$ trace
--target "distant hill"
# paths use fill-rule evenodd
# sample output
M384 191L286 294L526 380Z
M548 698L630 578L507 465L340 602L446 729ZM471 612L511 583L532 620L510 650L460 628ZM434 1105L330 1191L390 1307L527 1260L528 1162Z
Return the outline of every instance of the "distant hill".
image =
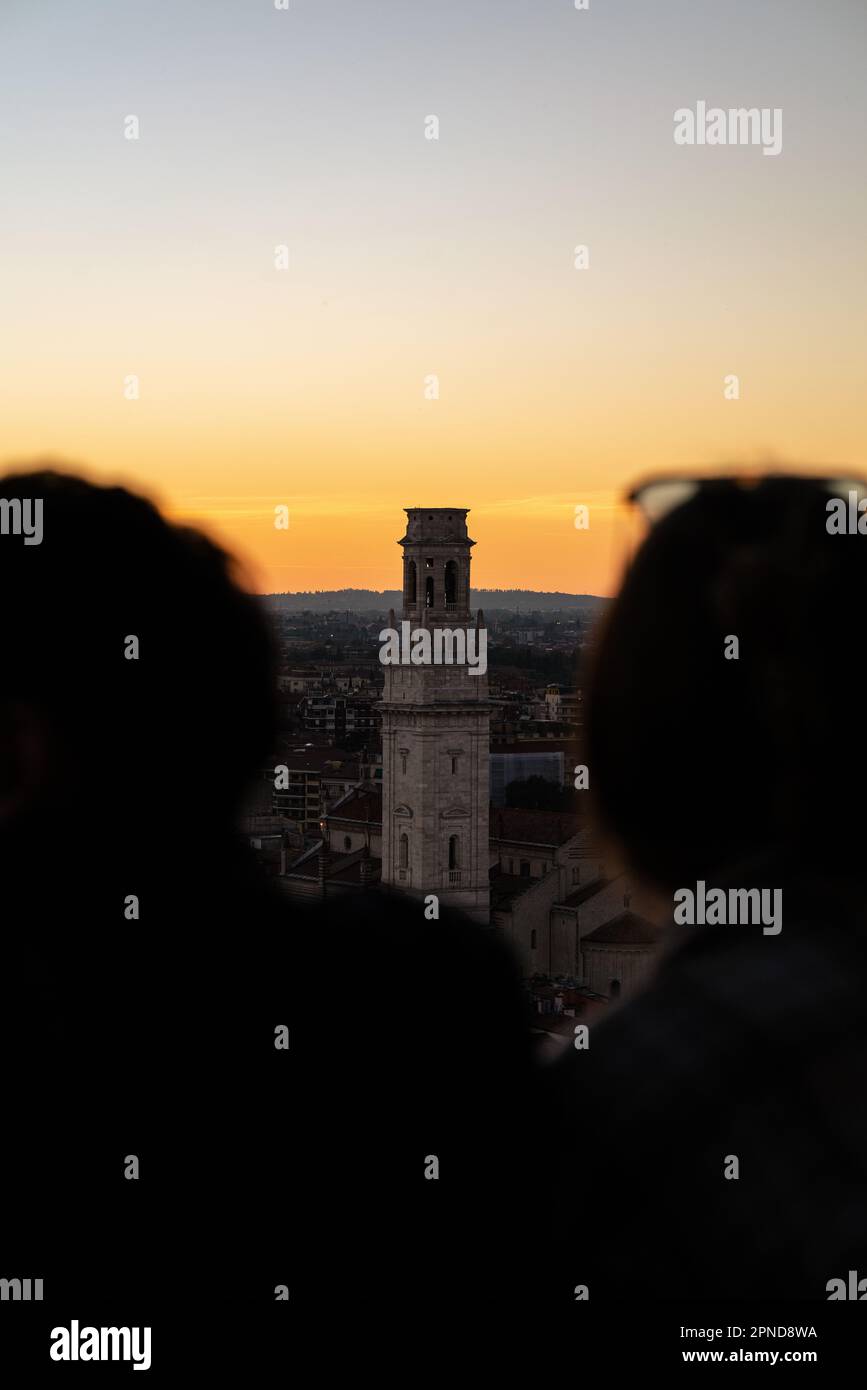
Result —
M262 595L264 602L274 610L293 612L307 611L324 613L333 611L370 612L381 612L390 608L400 609L402 602L402 593L398 590L381 591L349 588L337 590ZM514 589L471 589L471 607L494 611L498 610L525 613L550 611L560 609L584 609L604 606L609 600L602 596Z

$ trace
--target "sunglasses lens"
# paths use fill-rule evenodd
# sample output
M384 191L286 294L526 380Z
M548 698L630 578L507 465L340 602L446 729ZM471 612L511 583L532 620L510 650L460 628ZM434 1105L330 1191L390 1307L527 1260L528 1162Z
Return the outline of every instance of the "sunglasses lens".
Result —
M855 493L859 502L867 496L867 481L860 478L835 478L826 480L825 486L829 494L835 497L846 499L850 493Z
M630 500L638 507L647 524L653 526L677 508L691 500L708 481L718 483L726 480L690 479L669 478L651 481L636 488L631 494ZM867 479L856 477L829 477L825 478L813 477L803 477L800 481L825 489L829 495L845 499L852 494L856 494L859 501L867 497ZM761 479L731 478L741 487L755 486ZM772 482L778 475L766 475Z
M634 500L650 523L655 524L677 507L690 500L697 493L700 484L697 480L667 480L648 484L633 494Z

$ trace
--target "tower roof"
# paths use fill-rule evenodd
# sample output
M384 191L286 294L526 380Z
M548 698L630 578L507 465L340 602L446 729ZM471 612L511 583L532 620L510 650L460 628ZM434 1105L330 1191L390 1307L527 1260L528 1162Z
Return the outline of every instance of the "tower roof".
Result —
M456 544L471 545L475 543L468 537L466 520L469 509L460 507L424 508L404 508L407 516L407 531L398 544L405 545L425 544L430 545L452 545Z

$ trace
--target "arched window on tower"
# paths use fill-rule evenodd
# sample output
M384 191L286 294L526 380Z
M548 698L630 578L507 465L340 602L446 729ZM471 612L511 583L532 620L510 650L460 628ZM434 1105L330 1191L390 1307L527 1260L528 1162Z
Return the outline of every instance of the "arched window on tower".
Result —
M459 866L459 840L457 835L453 835L449 837L448 850L448 866L450 870L456 870Z
M407 565L406 584L406 593L405 600L408 605L415 605L416 601L417 585L417 580L416 565L414 560L409 560Z
M405 832L400 835L399 846L399 867L405 870L408 866L409 852L409 845L408 836Z
M425 596L425 606L431 609L434 605L434 579L432 575L426 577Z
M449 560L445 566L444 580L445 592L445 602L447 608L457 607L458 566L455 560Z

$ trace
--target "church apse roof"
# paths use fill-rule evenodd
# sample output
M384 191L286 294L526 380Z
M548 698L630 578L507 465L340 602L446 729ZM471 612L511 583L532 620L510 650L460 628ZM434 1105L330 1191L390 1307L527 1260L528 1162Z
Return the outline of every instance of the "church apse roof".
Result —
M664 930L649 920L629 910L625 910L582 938L581 944L651 946L656 944Z

